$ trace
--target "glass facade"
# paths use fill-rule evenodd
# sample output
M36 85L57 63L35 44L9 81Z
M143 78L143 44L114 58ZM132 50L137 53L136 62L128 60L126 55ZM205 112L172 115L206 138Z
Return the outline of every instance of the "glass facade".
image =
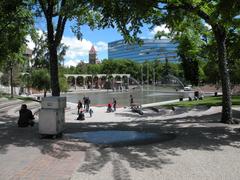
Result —
M137 62L152 61L157 60L164 61L164 63L166 58L167 58L169 62L177 63L179 61L179 57L177 55L177 49L178 43L175 43L168 39L154 40L156 39L141 39L143 40L143 44L142 45L136 44L127 44L122 40L112 42L108 43L108 59L128 59L133 60Z

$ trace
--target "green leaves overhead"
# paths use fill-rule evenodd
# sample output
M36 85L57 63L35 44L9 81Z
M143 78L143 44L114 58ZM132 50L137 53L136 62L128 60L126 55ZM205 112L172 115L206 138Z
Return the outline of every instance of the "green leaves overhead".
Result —
M25 45L26 39L25 40L26 35L30 33L33 26L33 20L31 12L23 1L19 0L7 1L9 0L4 0L0 1L0 55L0 64L4 62L4 61L15 53L15 54L20 53L23 49L21 47Z
M108 27L116 27L123 36L125 37L125 41L130 42L137 38L137 33L141 33L140 28L147 19L149 18L153 11L152 6L158 5L156 0L148 1L144 0L140 1L134 0L129 1L121 0L117 1L105 0L93 0L92 2L94 6L94 10L96 10L100 12L102 16L100 23L103 28Z

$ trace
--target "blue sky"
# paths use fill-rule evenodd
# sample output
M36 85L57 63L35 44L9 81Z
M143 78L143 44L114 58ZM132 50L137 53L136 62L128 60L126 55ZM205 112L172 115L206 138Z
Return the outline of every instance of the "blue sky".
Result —
M88 52L93 44L94 46L97 51L97 56L99 60L103 59L108 58L107 49L107 43L118 40L122 39L122 37L120 33L115 29L93 30L93 31L87 26L86 25L81 27L81 31L83 35L82 40L78 40L72 32L70 27L71 23L72 22L67 22L66 26L62 40L62 44L63 43L69 47L66 54L65 59L65 65L68 66L75 66L81 61L88 62ZM158 26L153 29L154 30L149 30L147 26L142 27L142 34L138 34L140 38L153 38L154 34L159 30L161 31L163 30L168 31L165 27L164 25L160 27ZM39 20L36 24L36 28L40 30L37 31L41 34L43 30L44 32L46 28L45 22L44 24L42 20ZM29 41L29 46L32 50L34 46L30 39Z

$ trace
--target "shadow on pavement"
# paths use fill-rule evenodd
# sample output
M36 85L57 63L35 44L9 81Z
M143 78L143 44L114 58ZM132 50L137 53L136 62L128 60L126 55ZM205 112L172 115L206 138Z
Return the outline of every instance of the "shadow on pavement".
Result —
M173 163L171 160L171 156L180 156L179 150L194 150L217 151L222 151L222 146L227 146L235 148L240 148L240 140L239 125L228 125L219 123L221 113L214 114L198 117L188 117L164 120L158 120L123 122L118 123L114 122L91 123L82 121L81 123L67 123L65 133L86 132L92 131L117 130L125 131L123 130L132 130L162 133L172 133L177 138L172 138L171 140L153 144L133 146L110 147L104 148L92 144L84 143L80 140L70 138L56 139L39 139L37 126L26 128L18 128L16 125L16 119L12 118L12 119L0 124L0 153L2 154L7 153L9 146L12 145L20 147L37 147L43 154L47 154L53 157L60 159L68 157L72 151L85 151L85 159L78 169L79 173L96 174L109 163L111 163L113 167L112 174L115 179L130 179L129 175L130 173L126 166L139 170L147 168L152 168L156 169L163 168L164 165ZM233 111L235 117L240 117L239 111ZM1 121L4 121L1 116Z

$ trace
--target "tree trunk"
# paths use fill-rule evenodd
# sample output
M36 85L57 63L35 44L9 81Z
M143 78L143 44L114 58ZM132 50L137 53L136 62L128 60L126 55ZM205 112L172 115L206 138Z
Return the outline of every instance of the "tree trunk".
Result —
M222 94L223 92L222 101L222 113L221 122L226 123L233 123L232 115L231 100L231 94L230 81L230 77L228 69L228 65L226 57L226 33L225 28L219 25L216 25L213 29L215 37L217 42L218 58L218 62L221 79L222 85Z
M60 91L58 75L58 62L57 51L57 47L54 45L52 45L49 50L50 52L50 70L51 82L52 96L60 96Z
M44 91L44 97L46 97L47 90L45 88Z
M11 94L11 98L13 98L13 69L11 66L10 71L10 80Z
M52 96L60 96L60 91L58 75L58 63L57 48L59 44L59 43L56 42L55 36L55 32L53 22L54 4L49 1L48 0L47 8L43 5L42 4L42 8L46 9L45 11L45 15L47 23L47 32L48 42L48 46L50 57L50 68L51 84ZM41 3L43 4L44 3L40 1L40 3Z

